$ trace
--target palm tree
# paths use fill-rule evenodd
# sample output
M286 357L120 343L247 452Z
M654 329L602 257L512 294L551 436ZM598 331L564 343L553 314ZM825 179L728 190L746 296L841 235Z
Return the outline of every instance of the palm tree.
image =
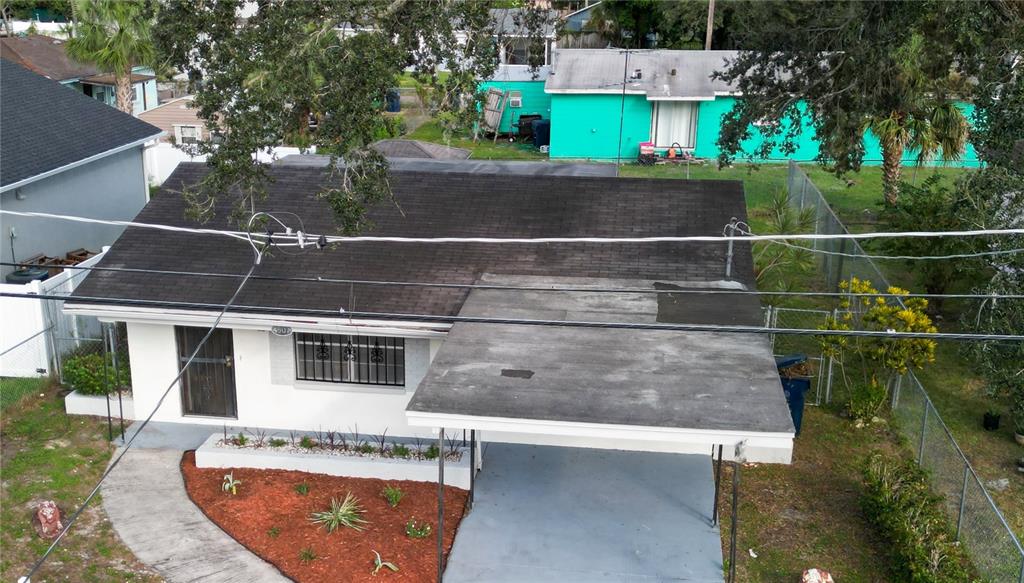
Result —
M68 53L74 59L93 64L105 72L113 74L115 81L116 106L122 111L131 114L133 109L133 96L131 73L134 65L153 63L156 53L151 35L151 18L143 2L138 0L74 0L77 20L75 34L66 44Z
M895 205L898 199L902 168L903 152L908 149L917 152L916 164L921 165L941 153L943 161L959 160L964 152L968 137L968 123L962 112L951 102L944 102L915 113L893 111L886 117L871 117L865 125L878 137L882 149L883 193L887 204Z

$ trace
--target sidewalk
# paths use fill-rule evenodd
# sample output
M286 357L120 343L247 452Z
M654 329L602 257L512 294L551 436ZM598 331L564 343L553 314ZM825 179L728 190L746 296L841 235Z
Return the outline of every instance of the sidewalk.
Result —
M137 558L153 568L168 582L240 583L289 581L276 568L249 552L206 518L187 496L179 468L182 451L170 449L137 449L133 448L109 476L102 487L103 506L116 532Z

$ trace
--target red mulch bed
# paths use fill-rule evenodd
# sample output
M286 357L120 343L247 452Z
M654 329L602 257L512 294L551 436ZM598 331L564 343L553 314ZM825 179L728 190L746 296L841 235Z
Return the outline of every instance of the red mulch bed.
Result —
M341 477L282 470L232 469L201 469L196 467L194 452L184 453L181 466L188 495L204 514L244 546L276 567L287 576L300 583L385 581L402 582L432 581L436 576L436 531L426 538L412 539L405 534L405 524L411 518L429 522L436 530L437 516L437 485L432 483ZM357 497L369 522L362 532L342 527L331 534L309 521L312 512L329 509L331 497L342 500L348 491ZM463 515L468 492L448 485L445 489L445 558L450 551L458 525ZM405 495L397 508L391 508L380 495L385 484L399 487ZM399 567L398 573L384 567L373 577L374 550ZM241 480L237 495L232 496L221 490L224 475L233 471L234 479ZM317 558L304 565L299 558L300 550L308 547L315 551ZM300 495L293 488L302 481L309 485L308 495ZM280 530L276 538L267 534L272 526Z

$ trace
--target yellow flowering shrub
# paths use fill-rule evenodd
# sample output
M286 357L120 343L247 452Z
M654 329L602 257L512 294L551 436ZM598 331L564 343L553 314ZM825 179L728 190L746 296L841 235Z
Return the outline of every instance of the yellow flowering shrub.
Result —
M879 384L878 378L890 378L896 374L905 374L911 367L920 369L935 360L936 341L925 338L823 335L818 338L824 356L834 359L840 366L844 382L851 391L851 412L867 413L871 409L877 410L884 401L886 383ZM854 278L840 283L840 289L849 293L840 300L837 310L827 317L820 329L844 331L855 330L935 333L937 329L925 311L928 305L927 299L909 297L909 291L894 286L888 288L885 295L880 295L868 280ZM846 363L850 356L860 361L864 378L852 385L847 376Z

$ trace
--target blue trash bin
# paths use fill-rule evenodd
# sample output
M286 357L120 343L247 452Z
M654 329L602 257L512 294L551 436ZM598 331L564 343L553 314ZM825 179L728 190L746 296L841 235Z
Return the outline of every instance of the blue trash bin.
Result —
M780 379L785 397L790 410L797 436L800 434L805 403L805 395L810 387L810 378L804 377L790 377L782 376L782 370L796 365L805 363L807 359L806 355L798 354L775 358L777 366L780 373Z
M386 111L392 113L401 112L401 105L400 101L401 97L400 90L396 88L393 88L386 91Z
M551 120L537 119L532 121L533 143L534 147L538 148L550 145L550 134Z

